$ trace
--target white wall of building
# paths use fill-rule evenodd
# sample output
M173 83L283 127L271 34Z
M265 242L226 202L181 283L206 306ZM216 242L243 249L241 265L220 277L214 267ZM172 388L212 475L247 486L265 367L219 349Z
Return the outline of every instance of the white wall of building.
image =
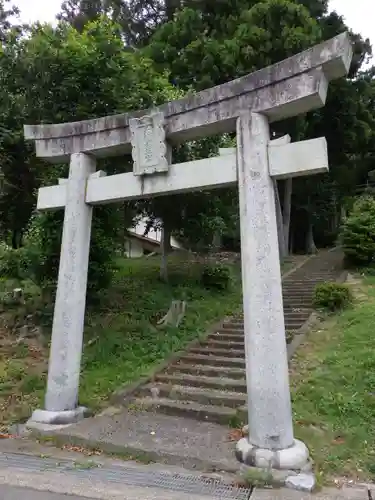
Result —
M143 248L142 241L135 238L126 238L125 242L124 243L124 252L127 257L132 258L138 258L143 256L144 252Z
M129 228L129 231L137 234L141 236L143 236L145 232L147 226L146 221L146 219L139 221L139 223L133 228ZM156 241L160 243L161 239L161 230L151 228L147 234L147 238L153 241ZM183 248L173 236L171 238L171 244L172 248L177 248L181 249Z

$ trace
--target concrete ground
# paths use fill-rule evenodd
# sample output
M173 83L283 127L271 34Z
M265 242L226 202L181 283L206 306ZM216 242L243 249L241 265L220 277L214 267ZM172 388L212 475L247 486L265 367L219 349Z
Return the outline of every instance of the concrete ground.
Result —
M22 488L3 485L0 488L0 498L3 500L25 500L27 497L27 500L82 500L82 497L80 497L62 494L58 494L47 492L43 492L36 490L28 488Z
M189 469L197 469L205 471L216 470L235 472L239 469L239 464L234 455L235 444L229 437L230 431L229 427L209 422L201 422L194 419L171 416L149 411L129 411L124 408L114 408L107 414L85 419L78 423L56 429L52 426L32 424L34 433L46 436L54 436L61 444L68 443L89 448L100 449L107 453L144 457L156 462L179 466Z
M92 456L88 457L81 452L59 449L49 445L47 446L27 438L0 440L0 500L165 500L213 500L230 498L224 495L191 493L160 487L146 487L142 484L135 486L126 482L124 473L131 468L135 475L146 469L150 471L162 471L165 475L187 474L193 477L194 473L178 467L173 467L162 464L141 465L135 462L114 459L107 456ZM337 488L325 488L314 495L284 488L276 489L258 489L229 497L249 500L369 500L368 491L365 485ZM96 463L97 467L87 468L88 460ZM372 488L372 495L375 499L375 492ZM202 476L202 473L195 472L196 475Z
M137 487L121 484L93 480L89 481L70 477L62 476L58 473L44 473L40 476L25 470L14 470L6 472L0 469L0 499L5 500L116 500L213 500L219 498L215 496L198 495L167 490L161 488Z

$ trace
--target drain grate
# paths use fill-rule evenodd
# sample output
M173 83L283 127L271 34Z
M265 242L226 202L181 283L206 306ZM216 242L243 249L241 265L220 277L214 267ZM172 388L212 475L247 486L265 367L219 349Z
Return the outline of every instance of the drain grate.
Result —
M204 495L223 500L248 500L251 493L250 489L235 487L220 481L207 479L192 475L177 473L171 473L139 467L113 467L97 466L92 461L93 467L87 468L90 464L81 464L67 460L63 460L15 454L0 454L0 468L21 468L29 471L42 472L50 471L77 476L77 478L125 484L132 486L155 487L177 492Z

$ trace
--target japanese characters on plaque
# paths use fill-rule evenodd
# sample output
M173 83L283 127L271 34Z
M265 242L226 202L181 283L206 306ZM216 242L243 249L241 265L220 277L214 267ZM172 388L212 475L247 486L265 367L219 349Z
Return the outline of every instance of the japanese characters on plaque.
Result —
M133 167L133 174L139 176L162 172L168 172L168 164L166 138L164 126L164 114L160 112L156 112L139 118L133 118L129 120L129 126L131 134L132 154L134 164Z

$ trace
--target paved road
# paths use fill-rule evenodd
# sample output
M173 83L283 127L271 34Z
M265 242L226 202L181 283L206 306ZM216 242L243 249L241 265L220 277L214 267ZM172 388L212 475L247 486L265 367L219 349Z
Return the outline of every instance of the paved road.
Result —
M34 489L14 487L5 485L0 485L0 496L1 500L84 500L82 499L91 500L86 497L80 497L62 494L51 493L33 490Z

